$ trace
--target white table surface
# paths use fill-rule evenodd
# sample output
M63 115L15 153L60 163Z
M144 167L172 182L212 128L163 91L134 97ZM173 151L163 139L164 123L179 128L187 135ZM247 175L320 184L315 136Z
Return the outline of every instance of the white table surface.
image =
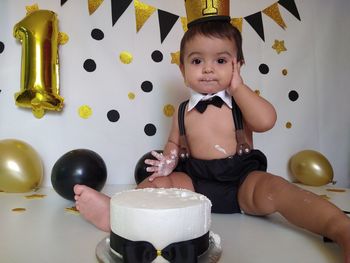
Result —
M40 263L45 262L56 263L96 263L95 249L98 243L109 234L99 230L87 222L79 215L65 211L65 208L73 206L74 203L61 198L52 188L44 187L39 189L35 194L46 194L43 199L28 199L24 197L34 193L24 193L18 194L0 193L0 262L7 263ZM324 243L323 238L292 226L277 214L265 218L236 214L212 214L212 231L221 237L222 254L220 262L227 263L342 263L341 251L335 243ZM325 190L335 186L313 187L302 186L318 194L325 194L331 199L328 199L344 210L350 211L350 189L345 192L332 192ZM110 186L104 187L103 192L110 194L133 187L130 185ZM12 208L26 208L24 212L13 212Z

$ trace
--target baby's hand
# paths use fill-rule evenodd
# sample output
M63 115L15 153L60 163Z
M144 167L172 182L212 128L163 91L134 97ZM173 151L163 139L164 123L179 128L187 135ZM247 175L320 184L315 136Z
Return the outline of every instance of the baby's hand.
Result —
M237 58L235 57L234 57L232 62L233 66L232 78L231 83L229 88L229 92L232 96L233 94L237 88L243 84L243 80L240 74L241 62L237 62Z
M144 163L152 166L146 168L147 173L148 172L153 172L153 174L149 177L149 181L153 181L156 177L169 175L175 168L177 164L178 158L177 152L176 151L172 151L170 155L165 156L161 153L155 152L157 151L152 151L151 154L158 160L146 159Z

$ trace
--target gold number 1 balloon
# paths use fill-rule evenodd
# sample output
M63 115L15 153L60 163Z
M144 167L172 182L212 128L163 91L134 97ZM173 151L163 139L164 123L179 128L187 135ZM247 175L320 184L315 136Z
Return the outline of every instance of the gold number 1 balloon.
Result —
M30 13L14 26L14 37L19 40L22 44L21 73L21 90L15 94L15 101L17 106L31 108L35 117L40 118L45 114L45 110L53 110L60 111L63 106L63 98L59 96L59 67L58 44L58 20L55 12L47 10L37 10Z

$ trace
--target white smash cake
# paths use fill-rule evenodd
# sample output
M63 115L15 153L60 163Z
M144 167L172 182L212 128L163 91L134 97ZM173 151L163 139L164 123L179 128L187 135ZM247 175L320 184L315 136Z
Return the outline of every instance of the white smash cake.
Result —
M176 250L171 246L175 243L180 242L180 246L189 247L195 247L195 258L203 253L208 249L209 243L209 232L211 224L211 203L209 199L203 195L187 190L182 189L146 188L147 189L130 190L117 193L111 198L110 207L110 222L111 226L110 243L110 248L113 253L123 257L123 261L134 262L138 261L133 257L140 257L144 255L151 257L150 261L157 262L168 262L169 258L173 257L170 252ZM183 255L188 256L189 252L187 250ZM135 245L140 247L134 250ZM141 246L142 253L138 250ZM147 241L145 242L133 242L135 241ZM176 256L182 256L180 252ZM168 256L168 260L164 259Z

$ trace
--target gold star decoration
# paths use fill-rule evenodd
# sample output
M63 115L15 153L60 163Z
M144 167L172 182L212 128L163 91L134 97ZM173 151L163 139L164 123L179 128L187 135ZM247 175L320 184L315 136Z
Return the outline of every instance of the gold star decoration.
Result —
M174 53L171 53L171 59L172 57L171 61L171 64L177 64L179 67L180 63L180 51L178 51Z
M287 49L286 49L284 44L284 40L278 41L280 40L275 40L274 44L273 44L272 48L276 50L277 54L279 54L283 51L287 51Z

